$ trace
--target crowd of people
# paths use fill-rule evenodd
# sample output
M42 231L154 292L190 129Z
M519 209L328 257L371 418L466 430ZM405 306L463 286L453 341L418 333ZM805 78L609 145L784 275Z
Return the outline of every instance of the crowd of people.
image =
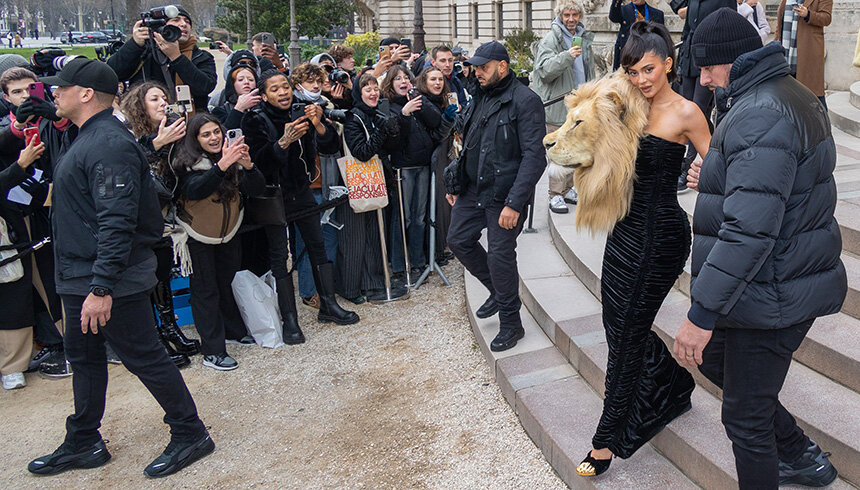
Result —
M514 74L506 48L496 40L483 44L468 59L461 50L443 45L415 54L408 39L382 39L377 63L357 69L351 48L339 45L290 70L270 32L254 34L245 50L224 46L223 90L213 93L219 78L212 53L198 47L191 17L183 8L166 22L180 33L174 41L138 21L128 41L104 63L78 56L47 77L18 55L0 56L0 86L10 114L0 122L0 303L9 313L0 320L0 365L4 390L25 387L24 370L73 379L75 411L67 420L65 441L55 452L33 460L27 469L38 475L99 466L111 457L98 430L104 410L108 362L120 362L139 378L163 408L171 442L144 471L150 478L170 475L215 449L179 371L199 352L203 366L227 372L240 366L226 345L253 343L231 284L238 270L272 274L281 322L279 337L289 346L307 342L297 316L297 301L317 312L318 322L350 325L362 321L349 307L390 294L391 283L409 287L429 263L458 259L491 293L475 314L482 319L498 314L499 329L489 348L494 351L510 350L525 334L520 315L516 243L553 142L544 137L577 138L564 103L548 103L595 79L591 32L586 29L582 4L569 0L559 4L550 32L537 45L531 89ZM606 245L601 292L609 354L604 407L591 449L576 472L587 478L606 472L613 456L629 457L674 418L689 410L694 381L684 367L697 367L724 392L723 422L733 443L741 488L775 488L777 483L815 484L834 479L837 471L776 400L793 353L817 316L837 311L846 292L833 213L832 136L817 91L801 77L800 23L825 24L825 14L797 5L778 28L789 38L767 45L756 0L683 0L671 6L685 20L684 43L677 54L660 11L639 0L625 6L614 0L609 19L620 24L614 63L651 105L645 137L640 140L630 209L615 225ZM692 306L672 350L650 329L655 316L693 248ZM378 161L388 204L375 213L354 207L344 156L362 162ZM177 325L170 279L189 275L191 312L199 340L187 337ZM572 173L551 173L550 210L561 213L578 200ZM676 198L679 182L703 193L693 234ZM786 115L810 103L821 106L790 128ZM760 386L744 383L744 372L762 372ZM805 214L796 204L807 196L817 212ZM741 141L741 128L760 128ZM478 241L486 228L487 248Z

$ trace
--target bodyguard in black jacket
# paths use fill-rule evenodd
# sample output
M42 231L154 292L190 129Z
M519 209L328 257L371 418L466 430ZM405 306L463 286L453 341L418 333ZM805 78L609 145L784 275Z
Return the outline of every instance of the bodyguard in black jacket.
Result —
M142 26L141 20L135 23L132 37L106 62L113 68L120 80L134 82L144 80L155 80L164 83L172 93L176 85L189 85L196 112L207 112L208 95L214 90L217 84L216 65L212 54L197 47L197 39L191 32L192 23L189 15L181 6L179 15L167 22L181 29L182 35L177 42L168 43L157 33L153 33L151 39L148 28Z
M199 418L192 398L180 374L156 336L155 323L149 292L156 282L156 260L151 247L160 239L163 223L146 156L129 131L111 113L118 81L114 72L104 63L79 57L69 62L58 75L41 80L57 88L54 93L57 113L80 128L78 136L55 168L52 217L57 267L57 289L62 298L67 324L65 339L66 355L74 370L75 413L67 418L65 443L53 453L33 460L27 470L37 474L55 474L71 468L94 468L107 462L110 456L98 430L105 407L107 380L105 341L109 342L127 369L140 378L165 411L164 421L171 426L171 445L143 471L149 476L167 476L214 450L214 444Z
M466 62L474 67L481 87L464 115L464 153L446 169L446 187L453 205L448 241L449 247L468 270L486 286L492 295L476 313L481 319L500 312L500 331L491 344L491 351L501 351L513 347L524 334L519 313L521 304L518 294L518 275L516 263L516 240L522 228L523 212L546 165L545 149L541 141L545 134L545 116L540 97L516 80L508 65L509 58L506 49L495 40L480 46ZM487 228L489 251L485 251L478 242L483 228Z

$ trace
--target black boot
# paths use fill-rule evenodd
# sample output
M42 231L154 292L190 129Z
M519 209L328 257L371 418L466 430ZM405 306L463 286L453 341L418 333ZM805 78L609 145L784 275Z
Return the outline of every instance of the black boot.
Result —
M188 339L177 325L173 307L172 292L168 283L159 281L153 291L151 298L158 312L159 318L161 322L159 329L167 341L173 344L174 350L180 353L188 355L194 355L199 353L200 342L195 339Z
M333 265L330 261L313 268L315 282L320 298L320 309L318 315L318 321L322 323L328 323L333 322L342 325L348 325L357 323L360 319L356 313L342 309L337 302L335 298L333 269Z
M291 274L284 278L276 279L276 284L278 299L278 303L283 323L283 342L289 345L303 344L306 340L298 324L294 288Z
M185 354L176 352L167 339L162 331L159 328L157 331L159 339L166 351L172 362L179 368L185 367L190 364L190 358Z

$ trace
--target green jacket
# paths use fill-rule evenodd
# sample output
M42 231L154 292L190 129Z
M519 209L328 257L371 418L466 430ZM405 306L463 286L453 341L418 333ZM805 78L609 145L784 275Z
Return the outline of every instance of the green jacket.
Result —
M530 87L539 95L544 102L570 92L576 88L573 67L574 59L569 53L563 40L562 28L558 24L553 24L550 31L540 42L537 48ZM587 30L582 33L583 62L586 81L594 79L594 60L592 48L594 33ZM566 118L567 108L563 102L559 102L545 108L547 124L559 126L563 124Z

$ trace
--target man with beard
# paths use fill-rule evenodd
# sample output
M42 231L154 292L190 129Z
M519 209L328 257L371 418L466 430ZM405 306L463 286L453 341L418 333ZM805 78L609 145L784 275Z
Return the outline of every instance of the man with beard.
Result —
M518 294L518 274L516 262L516 240L522 228L524 210L546 165L545 150L541 140L545 134L545 118L540 98L517 80L509 67L509 56L503 45L494 40L480 46L466 63L474 66L480 87L464 115L464 147L462 155L445 169L446 196L453 207L448 237L449 247L461 262L492 294L476 313L479 318L487 318L499 312L500 331L491 344L491 351L502 351L512 348L525 335L519 312L521 304ZM487 231L488 250L484 249L478 242L484 227Z

